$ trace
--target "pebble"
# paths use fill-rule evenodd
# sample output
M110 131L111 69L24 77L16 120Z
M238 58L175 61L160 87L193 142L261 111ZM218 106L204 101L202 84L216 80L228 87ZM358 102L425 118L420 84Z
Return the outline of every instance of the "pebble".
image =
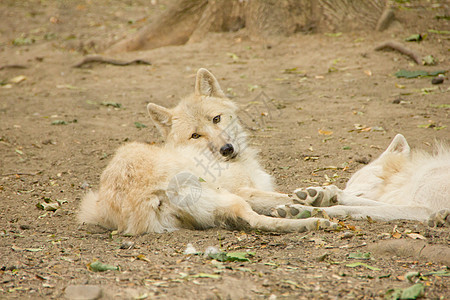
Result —
M205 249L204 256L204 257L208 257L211 254L216 254L220 252L218 248L214 246L209 246Z
M354 160L357 162L363 164L367 164L371 161L366 157L359 157Z
M130 241L123 241L120 247L120 249L124 249L128 250L133 248L134 246L134 242Z
M343 239L347 239L350 238L354 236L354 233L350 232L345 232L345 233L341 235L342 240Z
M185 255L196 254L197 252L197 251L194 246L190 243L188 243L184 252Z
M437 84L442 84L444 81L444 76L440 75L438 76L433 78L431 82L431 83L436 85Z
M102 289L100 286L92 285L70 285L66 287L65 292L65 296L67 299L78 300L93 300L98 299L102 297Z

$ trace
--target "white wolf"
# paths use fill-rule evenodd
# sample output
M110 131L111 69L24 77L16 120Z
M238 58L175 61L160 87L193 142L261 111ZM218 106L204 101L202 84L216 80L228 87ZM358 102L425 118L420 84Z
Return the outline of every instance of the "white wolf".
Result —
M351 216L356 219L361 219L367 216L375 220L381 220L385 221L401 219L427 221L430 226L443 225L450 222L450 150L442 144L438 145L436 153L432 155L419 151L412 151L403 135L397 134L385 152L377 159L354 174L342 191L335 186L313 187L295 190L296 195L307 205L281 205L273 211L273 216L296 217L306 210L312 212L315 207L323 207L322 210L331 217Z
M130 143L121 147L102 174L99 191L90 193L83 199L79 215L80 222L96 224L128 234L171 231L181 228L194 228L201 229L225 224L249 226L261 230L286 232L293 231L303 231L336 226L326 219L315 218L300 220L284 219L268 216L273 208L278 205L294 203L288 195L273 192L272 178L261 167L257 160L257 153L247 145L246 135L238 120L236 113L237 107L232 101L226 98L215 77L205 69L200 69L197 74L194 94L184 99L175 107L170 109L151 103L147 107L150 117L166 140L164 146L158 146L139 143Z

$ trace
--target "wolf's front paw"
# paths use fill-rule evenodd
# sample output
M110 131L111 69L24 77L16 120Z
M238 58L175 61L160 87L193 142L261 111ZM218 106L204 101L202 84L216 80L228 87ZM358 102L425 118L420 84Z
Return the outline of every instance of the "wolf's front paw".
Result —
M297 204L293 204L291 205L279 205L273 209L271 215L274 217L294 219L304 219L312 217L322 218L329 219L328 215L325 211L321 209L303 205Z
M428 220L428 226L433 227L441 227L446 225L450 225L450 209L443 209L431 215Z
M309 187L305 189L297 189L294 191L295 195L299 198L301 204L309 205L316 207L326 207L333 206L338 204L338 196L337 194L339 190L335 185L329 185L331 186L319 187Z

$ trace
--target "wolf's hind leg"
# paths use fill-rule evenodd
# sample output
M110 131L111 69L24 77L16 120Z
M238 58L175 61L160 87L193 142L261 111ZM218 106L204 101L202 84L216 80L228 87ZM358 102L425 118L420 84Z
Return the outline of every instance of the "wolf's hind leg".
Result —
M275 217L295 218L310 217L305 211L309 212L311 216L320 216L320 214L334 218L338 218L350 216L354 219L364 219L368 216L374 220L387 221L401 219L422 221L426 220L429 213L428 208L421 206L389 205L391 204L361 206L350 206L338 205L330 207L318 208L302 205L295 204L287 206L280 206L275 209L272 214Z
M432 214L429 218L427 224L431 227L441 227L447 225L447 226L450 225L450 209L444 209L442 210L441 210Z

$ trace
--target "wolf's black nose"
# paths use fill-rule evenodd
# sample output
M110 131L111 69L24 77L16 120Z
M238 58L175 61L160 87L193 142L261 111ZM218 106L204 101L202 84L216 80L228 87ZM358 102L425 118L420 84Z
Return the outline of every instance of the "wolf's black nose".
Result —
M225 157L231 156L233 154L234 150L233 145L231 144L227 144L223 146L220 149L220 153Z

